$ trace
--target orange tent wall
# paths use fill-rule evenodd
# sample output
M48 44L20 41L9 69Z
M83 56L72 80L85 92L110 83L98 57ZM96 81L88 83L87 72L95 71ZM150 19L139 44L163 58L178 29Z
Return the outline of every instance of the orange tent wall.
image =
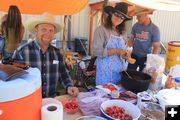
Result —
M5 12L7 12L10 5L17 5L21 12L21 13L26 14L42 14L43 12L47 12L51 13L55 15L70 15L75 14L79 12L88 4L89 0L0 0L0 11Z

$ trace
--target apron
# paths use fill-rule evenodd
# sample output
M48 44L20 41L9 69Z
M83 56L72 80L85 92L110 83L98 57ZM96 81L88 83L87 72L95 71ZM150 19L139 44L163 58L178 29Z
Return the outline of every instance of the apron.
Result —
M121 76L120 72L124 70L125 70L125 61L120 57L122 56L116 55L109 55L106 57L98 57L97 60L96 77L96 85L102 85L110 83L117 84L115 85L120 84ZM117 48L126 49L125 41L124 41L122 37L116 36L115 36L111 34L108 42L106 46L107 49Z

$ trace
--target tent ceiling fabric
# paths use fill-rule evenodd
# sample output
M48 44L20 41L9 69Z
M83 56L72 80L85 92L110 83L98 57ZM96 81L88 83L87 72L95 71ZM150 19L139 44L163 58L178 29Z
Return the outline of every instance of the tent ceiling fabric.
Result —
M127 3L135 4L135 5L148 8L160 10L175 11L180 11L180 2L178 2L174 0L120 0L122 1L129 2Z
M41 14L45 12L47 12L51 13L55 15L70 15L75 14L81 11L89 2L89 0L0 0L0 11L5 12L7 12L10 5L17 5L20 10L22 14Z

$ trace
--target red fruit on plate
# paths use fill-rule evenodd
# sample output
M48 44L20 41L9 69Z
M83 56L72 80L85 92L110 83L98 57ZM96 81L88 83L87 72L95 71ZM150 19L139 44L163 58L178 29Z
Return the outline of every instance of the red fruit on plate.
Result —
M65 110L68 114L72 114L77 112L79 108L79 106L75 99L74 99L70 102L65 103L64 108L65 106Z

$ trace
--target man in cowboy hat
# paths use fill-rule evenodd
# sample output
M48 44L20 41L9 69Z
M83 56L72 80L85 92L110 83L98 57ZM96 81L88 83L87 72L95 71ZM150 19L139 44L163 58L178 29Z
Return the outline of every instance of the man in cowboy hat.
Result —
M55 97L56 95L56 91L57 85L59 80L61 80L63 86L67 89L67 93L74 96L77 96L79 92L78 88L74 87L68 71L65 64L63 60L63 56L60 53L59 49L58 49L50 44L54 37L54 34L58 33L63 27L59 24L55 23L54 16L48 13L44 13L38 20L38 18L34 18L27 21L26 27L30 32L35 34L36 38L37 39L33 41L17 48L13 55L13 59L23 60L27 63L31 64L31 67L35 67L39 68L41 72L42 84L42 96L45 97Z
M152 14L152 11L150 10L145 10L147 9L140 11L133 11L133 12L137 17L138 22L134 24L134 25L131 32L132 36L130 38L128 42L128 46L133 47L132 53L131 56L132 58L136 59L136 60L135 64L128 64L128 69L131 69L136 70L138 66L139 67L139 71L142 71L145 66L145 63L147 59L147 54L154 53L152 54L157 54L160 48L160 32L158 27L153 23L152 22L149 16L149 14Z

